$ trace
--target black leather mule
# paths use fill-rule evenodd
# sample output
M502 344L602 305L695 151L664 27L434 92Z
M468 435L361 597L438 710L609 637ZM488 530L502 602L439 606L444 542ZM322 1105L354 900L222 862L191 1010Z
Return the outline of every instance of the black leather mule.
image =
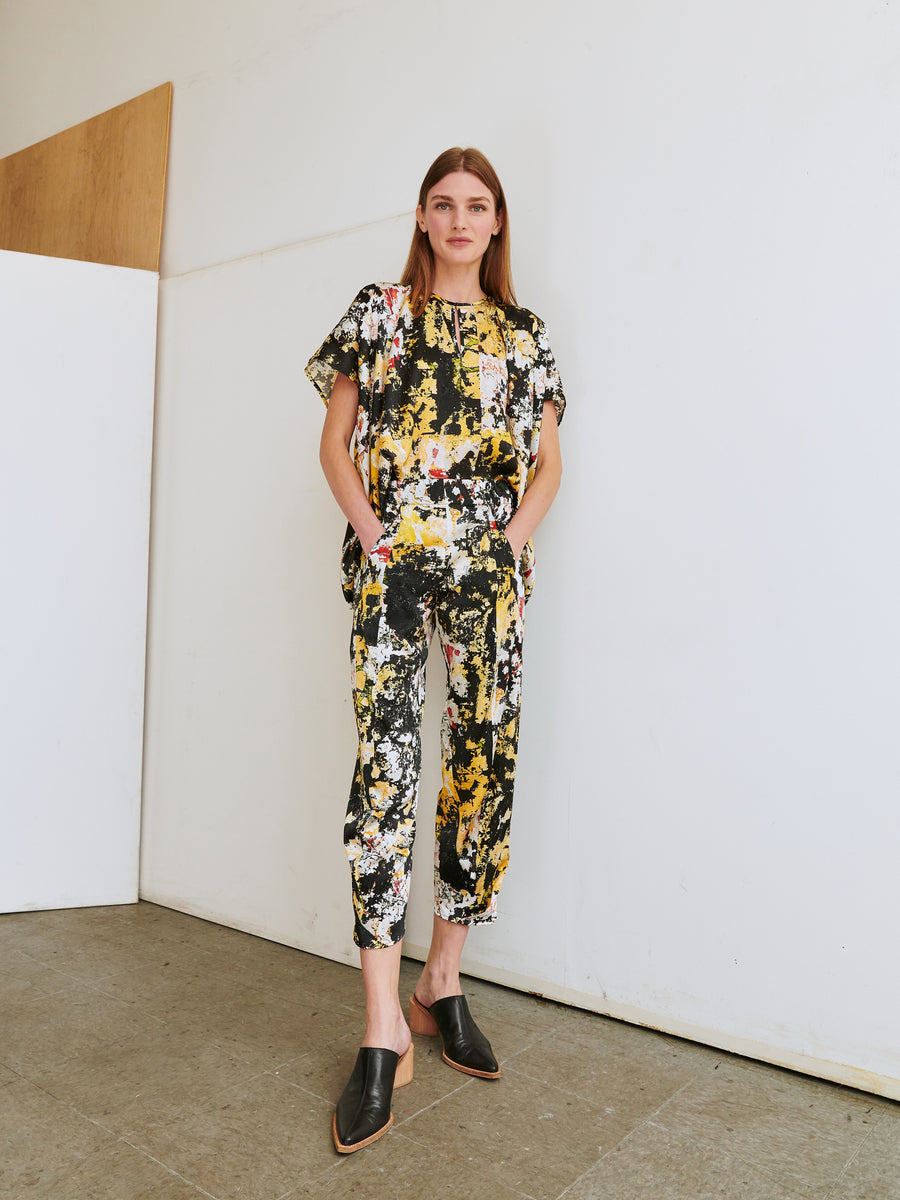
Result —
M364 1148L385 1134L392 1125L391 1099L393 1090L410 1082L413 1076L413 1048L412 1043L402 1056L388 1049L368 1047L360 1048L352 1074L338 1102L333 1119L333 1136L335 1147L339 1153L348 1154Z
M425 1007L413 993L410 999L409 1025L413 1032L429 1036L440 1035L443 1045L443 1061L461 1072L487 1079L498 1079L502 1073L489 1042L473 1020L465 996L451 996L437 1000L429 1007Z

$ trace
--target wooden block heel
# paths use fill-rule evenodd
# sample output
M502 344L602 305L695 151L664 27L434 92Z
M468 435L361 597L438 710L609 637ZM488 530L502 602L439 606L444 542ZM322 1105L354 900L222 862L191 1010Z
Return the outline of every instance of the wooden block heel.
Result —
M394 1090L411 1082L413 1078L413 1071L414 1065L413 1060L414 1048L411 1042L407 1050L399 1059L396 1070L394 1082L393 1086Z
M409 1025L412 1032L426 1036L438 1036L439 1032L438 1025L427 1008L418 1001L414 993L410 998L409 1009Z

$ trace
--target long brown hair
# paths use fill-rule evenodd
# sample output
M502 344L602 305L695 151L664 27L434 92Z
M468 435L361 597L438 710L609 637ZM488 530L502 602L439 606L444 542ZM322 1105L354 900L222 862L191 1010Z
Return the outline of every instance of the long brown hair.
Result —
M493 236L481 262L479 280L482 291L493 301L500 304L516 304L512 282L510 254L509 218L504 193L496 172L485 156L475 148L454 147L443 152L430 166L420 187L419 204L424 211L429 191L447 174L457 171L469 172L478 177L493 197L497 215L502 218L499 232ZM410 286L413 316L419 316L432 293L435 270L434 256L427 233L422 231L417 221L415 225L409 254L400 283Z

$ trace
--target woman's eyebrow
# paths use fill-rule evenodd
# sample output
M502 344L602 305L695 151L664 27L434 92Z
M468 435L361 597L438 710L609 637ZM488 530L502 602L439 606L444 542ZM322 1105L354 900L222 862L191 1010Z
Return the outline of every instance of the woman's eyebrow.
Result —
M453 202L454 198L450 196L441 194L436 194L431 197L432 200L437 200ZM488 201L488 197L484 196L477 196L468 198L467 203L471 203L478 202L485 203Z

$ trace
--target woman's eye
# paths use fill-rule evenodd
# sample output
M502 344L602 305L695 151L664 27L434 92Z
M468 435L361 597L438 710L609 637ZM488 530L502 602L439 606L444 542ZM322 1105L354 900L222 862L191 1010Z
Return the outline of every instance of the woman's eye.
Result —
M449 208L449 205L445 202L439 202L436 207L441 210Z
M473 207L473 211L480 212L485 211L485 205L475 205L471 207Z

